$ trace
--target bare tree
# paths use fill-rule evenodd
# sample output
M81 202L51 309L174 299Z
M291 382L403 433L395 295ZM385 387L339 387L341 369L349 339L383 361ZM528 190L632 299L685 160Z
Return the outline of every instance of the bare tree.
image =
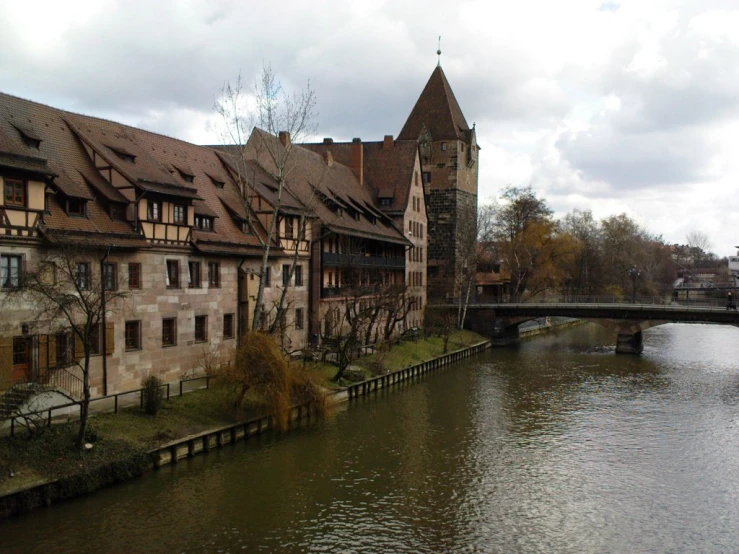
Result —
M10 290L8 298L22 301L33 308L35 328L47 328L51 333L70 332L76 343L81 346L82 352L74 352L74 356L68 355L66 360L57 360L57 364L64 363L75 365L80 369L82 384L82 399L80 405L80 423L75 445L80 448L84 445L91 396L90 385L90 356L98 349L105 350L105 344L100 344L105 313L115 306L117 300L126 296L113 273L115 265L105 265L106 251L81 248L70 239L59 240L60 246L48 252L42 265L23 274L20 288Z
M246 94L241 76L233 83L226 83L215 103L215 110L222 120L221 136L223 140L234 146L229 151L228 164L239 187L244 206L246 224L259 242L262 252L258 288L254 306L253 331L263 326L261 320L264 291L270 251L277 241L279 216L285 199L290 193L286 189L286 181L294 166L292 162L293 144L304 141L315 132L315 113L316 97L308 82L303 90L290 95L282 88L269 64L264 64L260 79L255 83L252 97ZM265 214L254 204L263 196L263 184L258 181L261 174L265 172L275 187L271 192L270 207ZM252 131L256 126L267 134Z

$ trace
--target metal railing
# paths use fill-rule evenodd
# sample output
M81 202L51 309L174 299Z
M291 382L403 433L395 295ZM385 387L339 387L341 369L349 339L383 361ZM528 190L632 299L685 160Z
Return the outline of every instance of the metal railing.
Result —
M611 295L585 295L559 296L549 295L545 297L531 297L519 299L512 298L503 300L492 297L478 296L471 296L468 303L469 306L480 305L503 305L507 306L516 305L574 305L607 306L619 305L626 306L660 306L666 309L701 308L716 310L727 310L727 298L700 298L687 300L667 298L660 296L642 296L630 297ZM447 299L448 304L458 305L460 299L455 297Z
M45 421L47 426L51 426L54 411L67 410L74 407L81 408L82 401L76 401L47 408L42 410L30 411L12 415L8 418L10 421L10 436L14 436L16 424L16 420L22 420L29 417L36 416L45 416ZM161 386L165 391L165 397L168 402L171 397L171 389L173 384L178 386L180 396L187 392L203 388L208 389L212 379L217 378L214 374L201 376L178 380L178 382L161 384ZM102 409L98 412L106 412L113 411L116 415L121 407L119 398L127 396L139 395L139 407L143 409L144 401L144 389L140 388L132 390L125 391L111 395L94 398L90 400L90 410L96 403L108 402L111 406L107 409ZM205 380L205 386L187 388L184 383L188 383Z

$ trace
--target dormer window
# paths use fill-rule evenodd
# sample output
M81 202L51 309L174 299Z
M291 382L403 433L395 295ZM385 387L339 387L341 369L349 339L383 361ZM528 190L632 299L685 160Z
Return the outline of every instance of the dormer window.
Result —
M195 215L195 228L206 231L212 231L214 227L214 218L209 216L199 215Z
M188 183L193 183L194 179L194 176L190 174L178 169L178 171L183 180Z
M119 158L129 163L135 163L136 156L125 150L121 148L115 148L109 146L110 150Z
M221 189L223 189L225 184L224 182L217 179L211 176L209 176L212 182L216 188Z
M356 210L353 214L353 216L356 221L360 221L360 216L361 214L357 211Z
M71 216L82 217L86 217L86 201L81 199L73 198L69 198L66 205L67 207L67 214Z
M380 205L383 206L388 207L386 206L391 206L392 200L391 198L380 198Z
M42 141L40 136L31 129L27 127L16 126L14 123L13 127L14 126L19 133L20 136L25 145L38 150Z

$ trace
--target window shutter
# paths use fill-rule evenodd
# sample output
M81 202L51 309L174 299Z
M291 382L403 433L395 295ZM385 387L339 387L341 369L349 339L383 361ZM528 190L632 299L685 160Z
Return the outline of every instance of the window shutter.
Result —
M12 368L13 364L13 337L0 337L0 383L4 384L8 383L12 380L13 374Z
M49 343L49 335L38 335L38 354L37 367L40 369L48 369Z
M105 354L110 355L114 353L115 347L114 327L114 323L110 322L106 322L106 333Z

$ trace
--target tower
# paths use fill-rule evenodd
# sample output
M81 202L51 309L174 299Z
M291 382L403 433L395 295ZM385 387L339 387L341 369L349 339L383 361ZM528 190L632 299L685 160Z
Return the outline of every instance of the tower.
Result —
M457 294L465 264L466 252L474 243L477 217L478 157L479 148L474 127L470 128L441 67L437 65L403 127L397 139L418 139L428 217L428 278L429 294Z

